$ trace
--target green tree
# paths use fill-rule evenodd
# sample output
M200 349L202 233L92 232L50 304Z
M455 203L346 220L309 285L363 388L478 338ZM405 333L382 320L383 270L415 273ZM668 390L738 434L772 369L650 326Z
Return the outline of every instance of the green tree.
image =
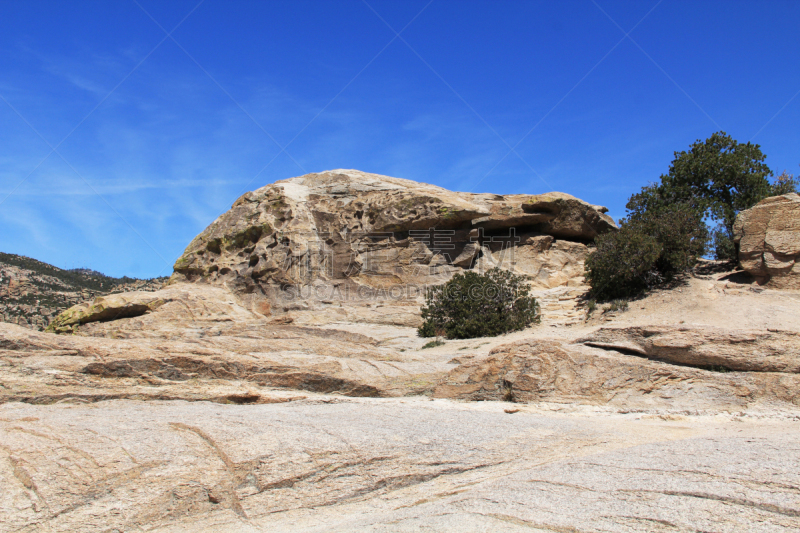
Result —
M506 271L495 268L482 275L471 271L457 274L447 283L429 288L426 294L426 304L422 309L423 325L418 328L418 335L422 337L444 336L450 339L459 339L498 335L512 331L520 330L539 320L539 306L534 297L528 296L529 290L525 278Z
M704 141L697 140L687 151L676 152L667 174L661 176L661 182L644 188L630 199L627 206L632 216L651 210L657 210L679 203L690 207L703 217L709 217L720 225L715 232L716 251L728 256L719 258L735 259L736 253L732 238L732 230L736 216L740 211L751 207L763 199L774 194L775 189L768 178L773 173L764 162L766 157L757 144L739 143L724 132L717 132Z
M668 205L659 203L651 205L648 209L633 210L628 218L620 221L620 230L602 235L595 239L596 248L588 257L585 264L587 282L591 285L591 296L601 301L632 297L660 284L673 280L677 276L691 268L706 251L708 240L708 229L695 207L689 204L678 204ZM645 196L651 200L655 196Z

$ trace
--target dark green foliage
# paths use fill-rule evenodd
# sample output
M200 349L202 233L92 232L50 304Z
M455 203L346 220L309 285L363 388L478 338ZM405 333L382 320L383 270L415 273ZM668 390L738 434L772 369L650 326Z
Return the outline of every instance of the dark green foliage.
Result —
M592 297L602 301L636 296L649 289L662 283L670 281L693 266L698 258L704 254L708 241L708 231L705 224L692 206L684 204L654 204L648 209L630 209L635 197L629 202L630 218L620 221L620 231L601 235L595 239L596 248L588 257L585 264L587 281L590 285ZM659 197L648 193L639 197L660 201Z
M708 229L701 216L690 204L677 203L655 210L632 214L622 223L632 226L636 230L652 237L661 245L661 251L655 267L660 274L668 280L680 273L690 269L705 252L707 248L709 236Z
M440 339L436 339L436 340L431 341L423 345L421 349L426 349L433 348L444 345L446 343Z
M714 254L719 259L736 259L737 251L733 239L733 226L737 213L751 207L766 197L791 191L797 185L793 177L784 172L773 185L768 179L772 174L758 145L739 143L724 132L717 132L704 141L696 141L687 151L676 152L667 174L661 176L660 183L651 184L632 196L627 203L628 219L620 221L621 229L615 234L607 234L596 238L597 249L586 261L587 280L592 286L592 296L601 300L634 296L687 270L704 254L709 242L709 232L704 220L711 219L719 224L713 233Z
M736 216L740 211L751 207L766 197L773 195L774 190L768 179L773 173L764 162L766 157L761 151L759 145L739 143L724 132L717 132L704 141L697 140L688 151L676 152L667 174L661 176L661 183L646 187L629 201L628 209L634 212L648 211L679 203L689 206L703 216L708 216L731 230Z
M596 249L587 257L585 264L586 279L591 288L592 298L602 301L633 296L639 294L660 281L655 272L655 265L660 255L662 247L655 238L640 231L633 226L623 225L619 231L605 234L595 238Z
M764 161L766 157L761 151L759 145L739 143L723 132L717 132L704 142L698 141L691 146L689 151L677 153L666 177L662 177L662 186L679 191L684 198L696 198L711 217L719 221L731 229L737 213L754 205L771 194L772 190L767 178L773 174Z
M450 339L459 339L498 335L522 329L539 320L539 305L533 297L528 296L529 290L524 277L495 268L482 275L471 271L457 274L445 284L429 288L426 295L426 304L422 309L423 325L417 330L420 337L444 336Z

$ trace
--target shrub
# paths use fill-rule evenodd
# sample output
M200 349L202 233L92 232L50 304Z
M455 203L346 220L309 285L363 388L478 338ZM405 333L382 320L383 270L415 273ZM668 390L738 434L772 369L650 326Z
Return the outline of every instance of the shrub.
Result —
M423 345L421 349L426 349L433 348L444 345L446 343L442 340L437 338L438 339L429 342L424 345Z
M529 290L524 277L495 268L484 274L478 274L472 271L457 274L445 284L429 288L426 294L426 304L422 309L423 324L418 328L418 335L424 337L445 336L449 339L460 339L499 335L512 331L521 330L539 320L539 306L534 297L528 296Z
M775 181L771 186L771 196L778 196L790 193L798 193L798 179L800 176L796 177L784 170L775 180Z
M623 299L616 299L612 300L607 310L608 312L627 311L629 304L627 300Z
M655 286L670 281L681 273L690 269L705 252L708 241L708 230L697 211L691 205L678 204L670 206L652 207L646 210L634 211L628 220L622 220L619 231L602 235L595 239L596 248L588 257L585 264L587 282L591 287L591 297L601 301L634 297Z
M601 301L634 296L642 292L657 282L653 277L655 273L655 265L661 253L662 247L654 237L644 234L637 228L629 226L622 226L619 231L602 235L595 239L596 248L587 258L585 263L586 279L591 288L591 294L593 298Z

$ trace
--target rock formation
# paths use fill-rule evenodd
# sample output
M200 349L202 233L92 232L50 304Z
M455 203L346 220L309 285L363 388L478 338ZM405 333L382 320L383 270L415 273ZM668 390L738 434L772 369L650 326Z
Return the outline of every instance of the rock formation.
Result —
M615 227L603 209L559 193L536 196L453 193L437 187L352 171L333 171L282 181L245 195L189 245L166 288L95 296L59 315L47 333L0 323L0 531L248 531L798 531L800 522L800 291L756 287L729 273L707 269L674 288L650 293L623 312L588 315L579 305L588 240ZM455 272L494 266L528 274L544 314L541 325L499 337L449 341L431 348L417 334L420 295L392 290L443 281ZM761 239L774 258L782 242L769 216ZM744 240L759 217L743 214Z
M592 205L560 192L537 195L506 195L458 193L430 185L351 170L336 170L280 181L241 196L232 207L192 241L175 264L173 280L224 285L247 298L251 309L266 315L280 311L283 303L298 299L336 300L356 291L362 296L385 290L403 291L430 283L440 283L462 269L502 266L528 275L542 288L581 283L586 246L596 235L616 228L605 208Z
M768 372L800 373L800 334L778 330L764 331L733 331L728 329L690 326L637 326L624 328L601 328L577 341L592 346L633 354L638 354L648 359L686 366L724 371Z
M736 219L734 227L735 242L739 244L739 258L742 268L751 274L761 283L776 288L800 288L800 195L793 193L781 196L771 197L763 200L753 207L740 213Z
M634 409L670 406L675 409L740 409L754 402L778 400L800 405L800 375L780 373L723 373L653 362L621 353L564 345L557 341L531 340L504 345L492 350L488 358L463 364L451 371L434 391L434 398L528 402L546 401L569 402L577 401L616 405Z

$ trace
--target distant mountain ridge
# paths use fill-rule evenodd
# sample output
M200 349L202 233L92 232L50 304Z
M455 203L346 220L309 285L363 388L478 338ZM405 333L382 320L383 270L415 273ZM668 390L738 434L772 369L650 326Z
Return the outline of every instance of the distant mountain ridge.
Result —
M87 268L64 269L24 256L0 252L0 321L12 323L42 331L56 315L74 305L101 295L132 291L158 291L167 281L167 277L141 280L127 277L115 278Z

